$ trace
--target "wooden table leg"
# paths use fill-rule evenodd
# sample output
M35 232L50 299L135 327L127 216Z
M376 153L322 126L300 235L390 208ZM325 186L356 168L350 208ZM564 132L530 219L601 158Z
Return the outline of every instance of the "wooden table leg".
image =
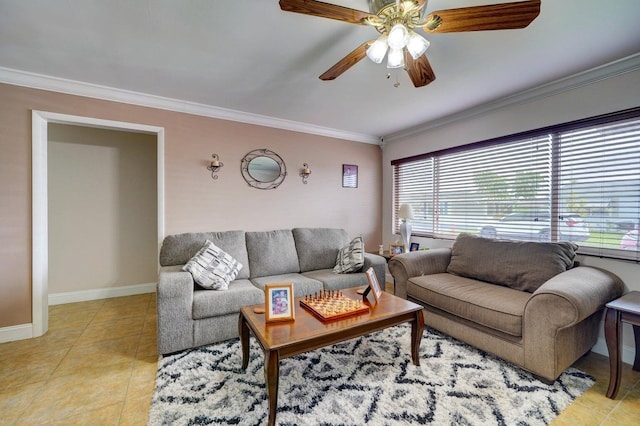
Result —
M241 345L242 351L242 369L246 369L248 365L249 359L249 328L243 315L242 312L239 315L239 320L238 327Z
M610 308L606 308L604 329L605 327L605 338L609 354L610 364L610 375L609 386L606 395L609 398L614 399L616 396L619 389L621 374L620 361L621 363L620 350L620 338L621 331L620 314L618 310Z
M633 326L635 342L635 356L634 363L632 369L638 371L640 371L640 325L636 325L634 324Z
M265 360L264 364L265 372L265 379L268 397L269 407L268 425L271 426L275 425L277 406L279 371L279 354L277 350L273 351L265 351Z
M420 310L416 312L415 318L412 322L411 337L411 342L412 360L414 365L419 366L420 364L420 352L419 354L420 345L424 329L424 317L423 312L424 311Z

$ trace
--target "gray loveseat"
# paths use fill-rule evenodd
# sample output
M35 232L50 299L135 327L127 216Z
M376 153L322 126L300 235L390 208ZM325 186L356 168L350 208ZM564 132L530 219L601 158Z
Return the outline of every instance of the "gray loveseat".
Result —
M573 265L576 247L573 243L544 243L503 241L482 238L467 234L460 234L451 249L444 248L407 253L393 257L388 264L395 281L395 294L423 304L426 325L522 367L548 382L554 381L566 368L591 349L597 340L604 304L622 295L624 287L619 278L609 272L591 267Z
M340 248L349 243L350 239L345 230L326 228L296 228L289 230L279 230L260 232L233 231L171 235L165 238L160 253L160 267L157 292L158 354L165 354L229 339L238 336L238 313L243 306L264 303L264 285L271 283L293 282L295 298L325 289L332 290L368 285L364 271L373 266L379 282L384 284L386 261L382 256L364 253L364 265L361 272L337 274L332 271ZM199 251L207 239L244 265L226 291L220 291L203 289L195 283L190 273L182 271L182 267Z

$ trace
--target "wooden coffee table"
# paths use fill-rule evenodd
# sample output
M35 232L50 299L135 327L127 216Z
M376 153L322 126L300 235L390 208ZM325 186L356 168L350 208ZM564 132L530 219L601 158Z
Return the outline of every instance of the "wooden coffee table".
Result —
M361 336L406 322L411 322L411 353L413 364L420 365L419 349L424 327L424 320L422 306L385 292L377 304L373 304L373 296L369 295L365 301L370 307L370 312L327 322L322 321L300 306L299 297L295 301L295 321L282 323L265 323L265 315L255 313L254 308L264 307L264 304L242 307L239 317L239 331L242 348L242 368L246 370L249 360L249 336L250 332L254 335L264 352L265 362L265 379L269 403L269 425L274 425L276 416L280 360ZM362 298L357 292L357 288L341 290L344 295L353 299Z

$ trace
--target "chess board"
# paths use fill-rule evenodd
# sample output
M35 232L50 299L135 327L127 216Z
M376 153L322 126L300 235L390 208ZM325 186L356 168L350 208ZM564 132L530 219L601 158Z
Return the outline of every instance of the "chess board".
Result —
M300 300L300 305L322 320L327 321L346 317L363 313L369 312L369 306L364 304L361 299L354 300L345 296L339 291L327 291L326 290L307 296Z

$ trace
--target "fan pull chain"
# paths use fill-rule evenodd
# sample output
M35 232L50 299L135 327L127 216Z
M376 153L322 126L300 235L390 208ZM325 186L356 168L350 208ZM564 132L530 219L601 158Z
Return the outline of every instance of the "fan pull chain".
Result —
M397 68L394 72L395 76L395 83L392 85L396 88L398 88L400 85L398 72ZM391 77L391 73L389 72L387 72L386 77L388 79L392 78Z

